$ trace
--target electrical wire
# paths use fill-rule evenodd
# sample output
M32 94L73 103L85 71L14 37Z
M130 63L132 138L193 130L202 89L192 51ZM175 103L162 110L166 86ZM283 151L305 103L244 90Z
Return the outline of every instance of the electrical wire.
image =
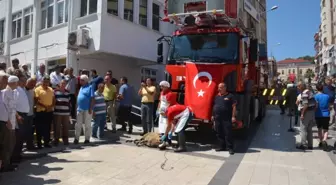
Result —
M166 170L165 166L168 161L168 158L166 157L167 151L166 152L165 150L164 155L165 160L164 161L161 165L161 169L166 171L170 171L174 169L174 167L171 167L167 169Z

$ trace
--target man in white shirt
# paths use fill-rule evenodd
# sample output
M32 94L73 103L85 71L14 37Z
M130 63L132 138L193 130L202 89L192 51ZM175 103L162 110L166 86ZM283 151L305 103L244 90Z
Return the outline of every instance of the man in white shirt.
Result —
M27 114L29 113L30 108L28 98L25 91L25 85L27 80L25 76L21 75L19 78L18 86L16 90L16 94L15 100L16 98L16 115L17 121L18 123L15 131L16 141L16 142L12 157L12 162L16 163L20 162L22 157L21 157L23 145L23 138L25 134L27 128L26 127L28 124Z
M68 73L69 74L65 75L65 80L67 81L67 85L66 88L69 92L70 93L71 109L71 113L72 119L75 119L76 117L76 96L77 92L78 80L73 74L73 68L71 67L69 68L68 69Z
M27 150L35 150L36 148L33 141L34 140L33 131L34 112L34 87L35 87L37 82L35 78L29 78L27 81L25 89L25 92L27 96L29 104L29 111L26 118L25 123L23 126L25 132L23 138L23 142L26 142L26 146Z
M5 142L3 147L6 152L6 154L3 160L3 162L4 170L9 169L15 169L14 164L13 166L10 162L13 152L15 144L15 128L17 127L16 120L16 98L15 96L16 92L17 84L19 80L18 77L14 76L9 76L8 80L8 84L6 88L2 90L2 96L5 107L8 113L8 125L7 138L7 142Z
M44 76L48 75L47 74L45 71L45 64L41 63L39 67L39 69L36 74L37 85L41 83Z
M6 158L7 152L7 151L5 148L6 145L8 141L8 128L11 128L11 126L8 120L9 120L9 117L8 112L5 106L3 99L2 91L0 91L0 167L1 171L11 171L15 169L16 168L9 169L7 165L5 169L5 167L4 162L7 157ZM8 74L3 71L0 71L0 88L1 90L5 88L7 86Z
M52 88L56 88L60 83L63 78L63 73L62 75L60 66L56 66L55 71L53 71L50 75L50 77Z

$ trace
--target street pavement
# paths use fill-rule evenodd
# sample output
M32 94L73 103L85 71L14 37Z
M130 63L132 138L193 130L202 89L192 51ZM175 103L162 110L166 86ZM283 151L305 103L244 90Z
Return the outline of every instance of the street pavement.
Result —
M300 139L297 130L293 133L287 132L288 126L288 117L279 115L279 111L275 109L270 109L262 124L255 123L252 128L247 141L236 141L237 153L231 157L227 152L215 152L212 148L212 142L201 143L196 140L189 139L188 144L189 152L182 154L176 154L169 150L165 152L145 147L139 147L125 141L138 138L141 131L139 127L134 128L135 133L131 135L121 133L117 134L106 133L107 139L103 141L94 140L92 144L66 147L61 146L42 150L37 153L25 153L27 160L22 163L16 172L2 174L0 185L40 185L49 184L72 185L126 185L130 184L141 185L164 185L168 184L183 185L302 185L336 185L336 177L335 154L324 152L317 148L318 140L314 140L315 150L303 152L295 149L295 141ZM196 131L188 131L188 136L196 136ZM330 144L335 140L331 137Z

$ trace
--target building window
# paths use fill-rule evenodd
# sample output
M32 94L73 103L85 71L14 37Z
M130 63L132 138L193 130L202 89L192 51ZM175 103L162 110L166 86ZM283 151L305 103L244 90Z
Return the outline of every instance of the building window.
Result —
M81 17L86 16L90 14L96 13L97 11L97 0L81 0L80 13L80 15Z
M107 12L110 14L112 14L118 16L118 0L108 0L107 8Z
M288 74L292 73L291 72L291 69L288 69Z
M24 35L28 35L32 33L33 23L33 7L31 7L24 10Z
M284 70L282 70L281 74L284 75Z
M12 20L12 39L19 38L21 37L21 30L22 16L22 12L20 12L15 14L14 14L12 18L13 22Z
M153 11L152 24L152 29L155 30L160 31L160 6L154 3L153 2L152 13Z
M139 23L144 26L147 26L147 0L140 0L139 13Z
M68 21L68 5L69 1L67 0L57 0L57 24L61 24L64 23Z
M5 31L4 33L5 28L4 30L5 26L5 20L0 20L0 43L4 42L4 35Z
M302 75L302 69L299 69L299 74Z
M295 74L295 69L293 69L293 74Z
M53 26L53 22L54 10L53 12L54 5L54 1L52 0L47 0L41 3L41 11L42 9L41 18L41 29L49 28Z
M133 4L134 6L133 0L125 0L124 3L124 19L133 22Z
M157 70L148 68L142 68L141 71L141 80L144 81L149 78L151 78L153 80L157 79L156 78L156 76Z

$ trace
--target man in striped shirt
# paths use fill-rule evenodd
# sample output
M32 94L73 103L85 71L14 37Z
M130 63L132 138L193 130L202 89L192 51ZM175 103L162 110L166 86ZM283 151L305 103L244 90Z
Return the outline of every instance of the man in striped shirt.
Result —
M61 128L62 130L62 138L64 145L68 145L69 144L68 139L69 123L70 111L70 95L68 91L66 88L67 83L66 80L61 80L61 81L58 88L54 91L55 95L54 104L55 104L54 113L54 145L56 146L58 145L61 133Z
M94 121L92 127L92 137L101 139L103 136L104 129L106 122L106 105L103 93L104 89L104 84L102 83L101 82L98 86L98 88L94 95L95 100L95 104L93 110L93 117Z

